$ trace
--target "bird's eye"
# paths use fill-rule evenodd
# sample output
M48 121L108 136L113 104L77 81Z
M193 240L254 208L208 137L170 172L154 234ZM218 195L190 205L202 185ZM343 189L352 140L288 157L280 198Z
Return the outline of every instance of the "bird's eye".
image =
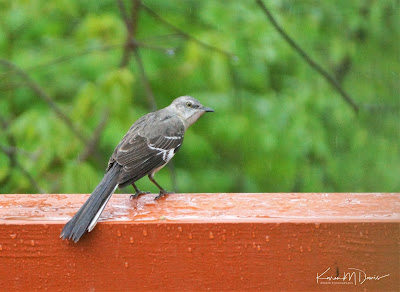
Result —
M190 108L192 107L192 102L186 102L186 106Z

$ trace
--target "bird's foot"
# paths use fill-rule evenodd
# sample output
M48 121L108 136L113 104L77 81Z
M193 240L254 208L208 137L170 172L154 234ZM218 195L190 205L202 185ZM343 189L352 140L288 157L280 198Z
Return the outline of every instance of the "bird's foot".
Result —
M155 200L157 200L169 194L174 193L172 192L167 192L166 190L162 189L161 191L160 189L159 195L155 197Z
M140 195L149 194L152 192L146 192L142 191L138 190L140 191L134 192L136 193L130 196L130 200L132 200L138 198Z

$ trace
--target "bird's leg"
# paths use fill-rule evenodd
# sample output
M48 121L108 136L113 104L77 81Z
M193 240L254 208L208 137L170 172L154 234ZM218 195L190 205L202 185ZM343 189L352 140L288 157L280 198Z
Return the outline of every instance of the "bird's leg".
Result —
M135 190L135 194L131 195L130 198L131 200L136 198L143 194L148 194L151 192L146 192L140 191L138 187L133 183L132 182L132 186L133 186Z
M161 198L170 193L171 192L168 192L157 183L154 179L152 175L148 175L149 178L151 182L155 184L159 189L160 190L159 195L155 197L155 200L157 200Z

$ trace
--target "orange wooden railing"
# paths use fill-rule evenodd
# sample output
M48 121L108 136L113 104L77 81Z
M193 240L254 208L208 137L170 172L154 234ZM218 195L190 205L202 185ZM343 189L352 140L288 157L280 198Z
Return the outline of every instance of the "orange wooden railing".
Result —
M99 223L94 230L76 243L60 240L59 235L64 224L78 209L88 196L79 194L35 195L0 195L0 291L29 291L33 290L70 291L204 290L239 290L332 291L400 291L400 194L318 194L314 193L234 194L219 193L215 194L171 194L166 198L154 202L154 195L145 195L135 200L130 200L128 195L114 194L102 216L104 221Z

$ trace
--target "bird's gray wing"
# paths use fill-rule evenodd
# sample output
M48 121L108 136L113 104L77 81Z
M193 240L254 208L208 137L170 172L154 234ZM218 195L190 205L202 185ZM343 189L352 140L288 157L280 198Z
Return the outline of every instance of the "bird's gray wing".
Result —
M121 188L128 185L151 173L154 170L166 164L173 156L180 147L183 141L184 130L178 123L178 127L172 120L169 123L164 120L162 124L154 122L154 130L145 132L141 129L132 128L117 147L113 155L110 160L111 163L116 162L122 166L121 173L118 182ZM175 131L170 129L177 128Z

